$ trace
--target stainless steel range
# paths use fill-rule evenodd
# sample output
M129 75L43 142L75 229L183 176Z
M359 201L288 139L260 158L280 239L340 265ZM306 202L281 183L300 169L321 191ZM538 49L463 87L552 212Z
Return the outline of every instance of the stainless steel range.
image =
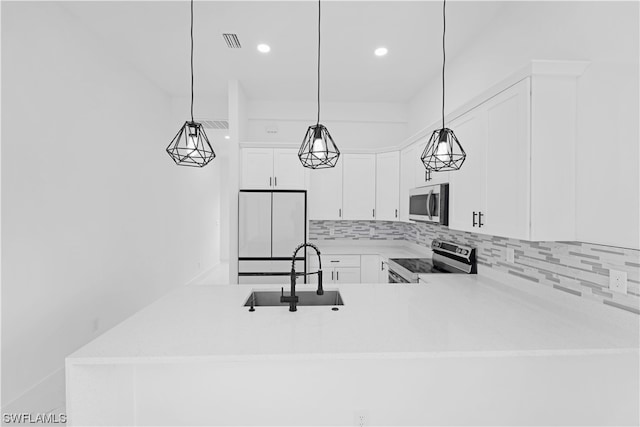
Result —
M433 251L433 258L411 258L389 259L388 265L389 279L389 283L418 283L418 278L420 274L437 274L444 273L477 274L476 252L474 248L440 240L434 239L431 246Z

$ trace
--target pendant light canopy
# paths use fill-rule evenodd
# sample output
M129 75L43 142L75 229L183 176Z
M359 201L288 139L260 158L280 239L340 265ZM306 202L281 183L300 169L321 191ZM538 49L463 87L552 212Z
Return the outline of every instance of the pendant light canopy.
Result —
M330 168L336 166L340 153L329 132L325 126L319 123L320 115L320 37L321 9L320 0L318 2L318 59L317 82L317 120L316 125L309 126L299 151L298 156L303 166L312 169Z
M443 36L442 41L443 55L442 78L442 128L434 131L431 136L421 156L421 159L426 169L434 171L443 171L456 170L460 169L466 158L466 154L452 130L445 127L444 113L445 101L445 65L446 61L445 46L446 22L446 0L443 0Z
M167 153L171 156L175 163L182 166L202 167L206 165L215 158L215 153L209 141L201 123L195 122L193 116L194 90L193 55L193 0L191 0L191 25L190 29L191 45L191 121L186 121L166 149Z

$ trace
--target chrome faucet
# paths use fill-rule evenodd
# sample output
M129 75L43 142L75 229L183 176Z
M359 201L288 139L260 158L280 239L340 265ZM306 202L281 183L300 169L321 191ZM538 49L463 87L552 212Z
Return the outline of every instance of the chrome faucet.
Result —
M321 255L319 249L314 244L308 243L303 243L295 248L292 258L292 264L290 278L290 296L284 296L283 289L280 301L283 302L289 302L289 311L293 312L298 310L297 309L298 296L295 295L295 290L297 274L295 270L295 262L298 251L304 247L310 247L314 249L318 258L318 271L313 273L307 273L307 275L316 274L318 275L318 287L316 293L318 295L323 295L324 293L322 283Z

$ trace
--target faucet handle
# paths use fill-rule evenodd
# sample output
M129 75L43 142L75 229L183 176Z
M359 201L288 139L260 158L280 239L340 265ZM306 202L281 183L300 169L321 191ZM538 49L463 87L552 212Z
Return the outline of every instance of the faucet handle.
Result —
M284 291L282 286L281 288L281 295L283 298L284 295Z

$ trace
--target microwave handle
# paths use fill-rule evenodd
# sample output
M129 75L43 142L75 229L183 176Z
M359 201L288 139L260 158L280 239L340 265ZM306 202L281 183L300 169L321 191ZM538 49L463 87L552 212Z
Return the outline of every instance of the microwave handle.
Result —
M430 191L427 198L427 214L430 220L433 218L433 214L431 211L431 200L433 196L433 190L430 190Z

